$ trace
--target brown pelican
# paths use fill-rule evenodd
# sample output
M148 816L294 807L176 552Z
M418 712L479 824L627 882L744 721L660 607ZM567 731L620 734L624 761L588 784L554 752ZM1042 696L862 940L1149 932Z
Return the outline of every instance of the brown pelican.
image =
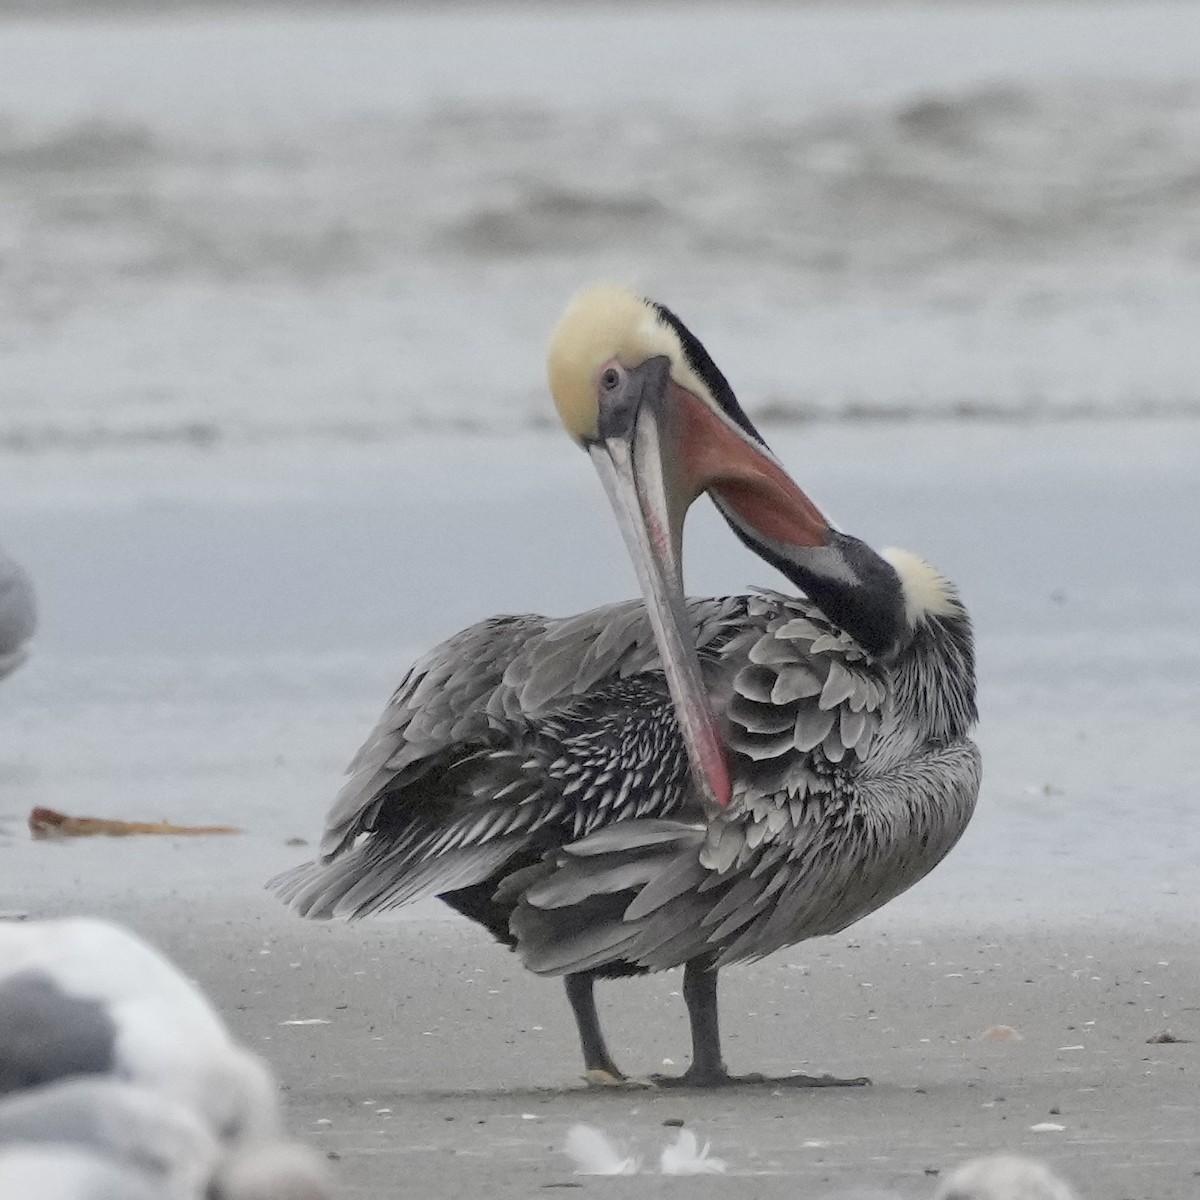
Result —
M717 1034L717 973L720 967L844 928L917 882L953 847L972 813L980 779L979 754L967 735L976 718L971 624L952 584L911 553L876 551L830 524L769 451L698 339L667 309L617 288L599 288L580 295L564 316L549 350L549 381L563 422L599 469L636 565L645 598L564 618L498 616L457 634L413 666L350 768L351 777L328 815L320 859L274 881L281 895L306 917L359 917L433 895L487 927L536 973L564 976L590 1081L623 1080L603 1041L593 994L593 979L683 966L694 1059L677 1083L712 1085L729 1082ZM685 598L681 578L681 536L685 510L706 491L738 537L804 594L758 591L717 598ZM827 1077L785 1076L786 1084L834 1082Z

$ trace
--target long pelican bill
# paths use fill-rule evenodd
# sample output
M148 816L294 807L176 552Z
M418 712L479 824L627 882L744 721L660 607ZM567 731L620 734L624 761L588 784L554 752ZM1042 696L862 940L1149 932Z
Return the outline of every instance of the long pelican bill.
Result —
M640 582L688 755L693 780L706 811L714 812L729 804L731 784L722 737L705 688L686 610L680 556L683 519L693 496L679 490L680 477L670 471L671 458L663 454L663 422L670 379L668 359L659 356L629 370L613 365L601 373L597 437L586 445L608 495Z
M710 405L672 377L670 358L659 354L630 369L614 357L597 374L595 433L583 439L604 485L638 575L681 728L694 781L706 809L713 812L727 805L732 791L723 740L704 685L686 609L681 560L682 529L688 507L701 492L709 490L730 519L754 542L773 552L824 546L831 531L827 521L762 443L712 409Z

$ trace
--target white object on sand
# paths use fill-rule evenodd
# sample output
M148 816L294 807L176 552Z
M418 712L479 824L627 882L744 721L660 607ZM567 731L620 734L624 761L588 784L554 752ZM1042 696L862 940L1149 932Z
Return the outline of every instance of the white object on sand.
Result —
M32 582L23 568L0 550L0 679L14 671L27 657L29 640L35 631L37 622L36 607Z
M0 1192L1 1200L143 1200L198 1200L327 1200L334 1193L323 1161L305 1146L284 1141L275 1080L261 1059L237 1045L204 995L165 958L128 931L94 918L0 924L0 1143L10 1179L20 1179L30 1163L62 1159L62 1186L23 1193L16 1182Z
M17 1092L0 1101L0 1154L16 1146L58 1152L66 1145L102 1157L114 1165L140 1175L168 1200L191 1200L202 1195L222 1155L214 1134L191 1110L163 1095L160 1091L102 1076L75 1078Z
M205 1200L329 1200L334 1194L334 1188L325 1163L317 1153L306 1146L295 1142L275 1141L245 1148L232 1154L220 1167Z
M1075 1200L1072 1189L1041 1162L1020 1156L998 1155L972 1160L955 1169L940 1185L934 1200Z
M633 1175L641 1170L641 1159L624 1153L601 1129L581 1123L569 1128L564 1152L575 1162L577 1175ZM663 1175L691 1175L724 1173L727 1169L726 1161L710 1156L710 1144L707 1140L701 1145L692 1130L681 1129L675 1141L667 1144L660 1153L659 1170Z
M725 1173L728 1164L723 1160L709 1156L710 1144L707 1140L701 1146L694 1132L687 1129L680 1129L677 1140L663 1148L660 1158L660 1172L665 1175L689 1175Z
M62 920L0 924L0 1095L30 1084L46 1083L72 1075L118 1073L124 1078L158 1090L199 1114L220 1141L229 1144L277 1138L282 1131L275 1082L261 1060L236 1045L199 989L156 951L129 932L96 918L74 918Z
M581 1123L572 1126L568 1132L564 1152L575 1163L575 1175L634 1175L639 1170L640 1162L634 1157L624 1155L602 1130Z
M167 1200L168 1194L158 1189L144 1173L118 1165L98 1155L70 1146L39 1146L0 1147L0 1200L144 1200Z

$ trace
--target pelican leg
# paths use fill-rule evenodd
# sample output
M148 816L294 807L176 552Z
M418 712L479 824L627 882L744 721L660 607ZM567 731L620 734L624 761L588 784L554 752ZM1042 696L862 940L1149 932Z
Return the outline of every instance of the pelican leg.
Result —
M713 965L711 958L704 957L688 961L684 968L683 994L690 1022L692 1046L692 1060L688 1070L678 1077L654 1076L654 1082L660 1086L713 1087L738 1082L728 1072L721 1053L717 993L718 968Z
M712 1087L755 1084L783 1087L865 1086L871 1082L865 1077L843 1079L828 1075L814 1076L797 1074L771 1078L759 1072L737 1077L729 1074L723 1061L720 1046L717 988L718 969L708 957L689 960L684 969L683 994L688 1010L694 1055L688 1070L678 1077L654 1076L654 1082L661 1087Z
M585 1063L585 1078L589 1084L600 1086L618 1085L626 1082L625 1077L613 1061L608 1051L600 1025L594 997L594 975L591 971L565 975L565 990L576 1021Z

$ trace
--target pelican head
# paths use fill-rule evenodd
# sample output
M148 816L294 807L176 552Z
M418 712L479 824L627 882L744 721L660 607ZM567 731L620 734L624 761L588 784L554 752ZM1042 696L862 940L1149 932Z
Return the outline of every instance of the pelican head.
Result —
M699 341L668 308L620 288L603 285L583 292L570 304L552 339L548 361L549 384L565 428L589 454L602 479L637 571L701 799L711 812L729 802L731 783L720 729L704 689L687 613L682 579L681 542L686 509L706 491L737 536L761 558L782 572L870 654L884 659L895 654L929 621L967 622L953 587L922 560L904 551L878 552L835 527L789 476L740 407L732 389Z
M708 494L733 531L753 552L784 574L870 655L886 660L898 655L927 629L948 630L952 641L969 644L969 621L953 586L923 560L903 550L877 551L835 527L789 476L740 407L729 384L695 336L667 308L617 287L586 290L572 302L553 336L548 361L550 386L567 432L587 450L602 479L638 573L700 797L710 813L729 802L731 787L723 740L703 684L686 608L681 569L682 530L687 509L702 492ZM967 659L961 679L974 679Z
M596 459L598 450L609 457L618 444L633 450L639 479L661 474L672 550L678 556L684 514L696 497L707 490L740 536L755 532L752 548L769 560L773 543L813 549L827 545L832 531L829 522L787 474L740 407L729 384L699 342L669 309L616 287L602 286L584 292L572 302L554 334L549 354L549 383L566 430Z
M728 804L731 788L723 742L703 684L686 612L681 563L682 530L687 508L706 490L740 537L764 558L777 563L800 548L812 554L827 546L833 533L829 522L789 477L740 408L730 386L698 341L669 309L619 288L598 286L576 297L554 333L548 361L550 387L566 429L589 453L605 485L639 577L688 751L693 777L709 810Z

